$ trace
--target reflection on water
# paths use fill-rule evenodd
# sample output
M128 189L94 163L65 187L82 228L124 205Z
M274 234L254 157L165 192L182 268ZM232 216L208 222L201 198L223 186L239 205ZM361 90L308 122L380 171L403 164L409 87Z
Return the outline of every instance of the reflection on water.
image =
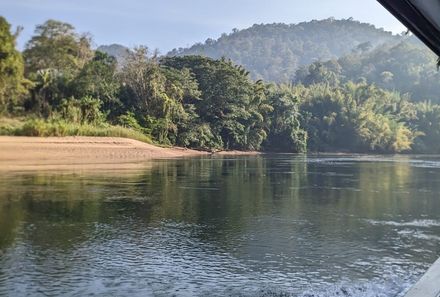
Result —
M400 296L440 254L440 168L432 165L440 160L432 157L424 163L423 158L345 157L284 156L209 158L155 161L143 169L104 172L42 173L11 173L0 177L0 295L13 296L82 295L117 296L322 296Z

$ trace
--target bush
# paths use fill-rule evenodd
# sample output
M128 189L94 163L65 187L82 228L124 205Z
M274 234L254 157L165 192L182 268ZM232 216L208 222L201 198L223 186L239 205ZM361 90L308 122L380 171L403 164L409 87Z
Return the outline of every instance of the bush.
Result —
M207 124L201 124L191 127L193 128L188 131L183 132L179 137L178 141L178 145L197 149L207 151L213 151L222 150L223 146L222 140L220 136L215 136L212 132L211 127Z
M85 96L79 100L72 98L63 100L60 106L61 114L62 118L68 122L86 124L84 123L93 124L100 124L105 122L106 115L100 110L102 103L100 100L89 96Z
M44 120L40 119L31 119L27 121L26 121L23 126L15 131L15 134L21 136L49 136L49 131L48 133L49 127Z
M20 127L23 125L22 119L21 121L20 118L11 118L1 117L0 120L0 135L15 135L15 131Z
M119 116L117 120L118 124L124 127L130 128L138 131L142 131L143 129L135 117L134 113L130 112L126 112L128 113Z
M59 136L57 137L68 136L95 136L128 138L137 140L148 143L152 143L151 137L135 130L120 126L114 126L106 124L98 125L70 123L59 119L45 120L34 118L33 119L29 119L24 122L14 121L10 120L10 121L4 119L0 120L0 135L31 136L38 137Z

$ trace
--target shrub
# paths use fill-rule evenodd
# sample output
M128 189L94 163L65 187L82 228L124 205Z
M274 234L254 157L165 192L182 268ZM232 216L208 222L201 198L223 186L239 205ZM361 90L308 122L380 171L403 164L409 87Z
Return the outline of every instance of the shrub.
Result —
M44 120L36 118L32 118L23 122L11 120L0 119L0 135L31 136L37 137L59 136L94 136L117 137L128 138L137 140L148 143L152 143L151 138L147 135L129 128L104 124L99 125L71 123L61 119Z

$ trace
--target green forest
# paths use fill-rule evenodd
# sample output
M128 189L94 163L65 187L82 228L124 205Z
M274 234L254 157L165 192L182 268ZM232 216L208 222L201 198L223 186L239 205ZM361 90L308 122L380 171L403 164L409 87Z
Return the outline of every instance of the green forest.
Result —
M208 39L203 43L199 43L187 48L174 49L167 54L172 56L201 55L217 59L224 57L229 58L236 63L243 66L251 72L251 77L255 79L262 79L275 82L285 82L291 80L299 67L310 64L317 60L327 60L349 54L357 47L374 46L389 42L396 42L403 40L401 36L394 35L370 24L358 22L351 19L341 20L330 18L323 20L316 20L294 24L275 23L271 24L256 24L249 28L241 30L235 29L229 34L224 34L216 40Z
M246 30L237 30L216 40L208 40L204 45L198 44L194 48L222 45L223 50L218 57L210 57L204 52L193 53L180 49L163 56L145 46L117 50L123 57L110 53L110 47L93 50L93 40L89 34L78 33L71 24L50 19L35 28L34 34L22 51L17 50L16 42L19 32L13 30L7 20L0 16L0 135L57 136L77 135L126 137L166 146L178 146L209 151L232 150L302 153L311 152L440 153L440 120L439 75L436 69L436 57L423 47L414 38L392 34L352 20L333 20L315 21L293 25L256 25ZM269 48L271 57L278 53L279 63L270 59L262 61L266 55L257 45ZM274 43L267 44L257 37L262 35L273 36ZM259 51L260 55L241 49L239 45ZM284 43L280 35L289 36L290 43ZM252 67L247 67L246 59L261 59L251 61Z

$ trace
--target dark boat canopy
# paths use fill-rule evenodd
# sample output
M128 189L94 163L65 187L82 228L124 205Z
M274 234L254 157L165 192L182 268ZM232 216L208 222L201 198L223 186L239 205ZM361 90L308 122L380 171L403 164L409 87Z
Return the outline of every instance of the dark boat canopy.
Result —
M415 35L429 47L433 51L440 57L440 0L377 0L400 21Z

